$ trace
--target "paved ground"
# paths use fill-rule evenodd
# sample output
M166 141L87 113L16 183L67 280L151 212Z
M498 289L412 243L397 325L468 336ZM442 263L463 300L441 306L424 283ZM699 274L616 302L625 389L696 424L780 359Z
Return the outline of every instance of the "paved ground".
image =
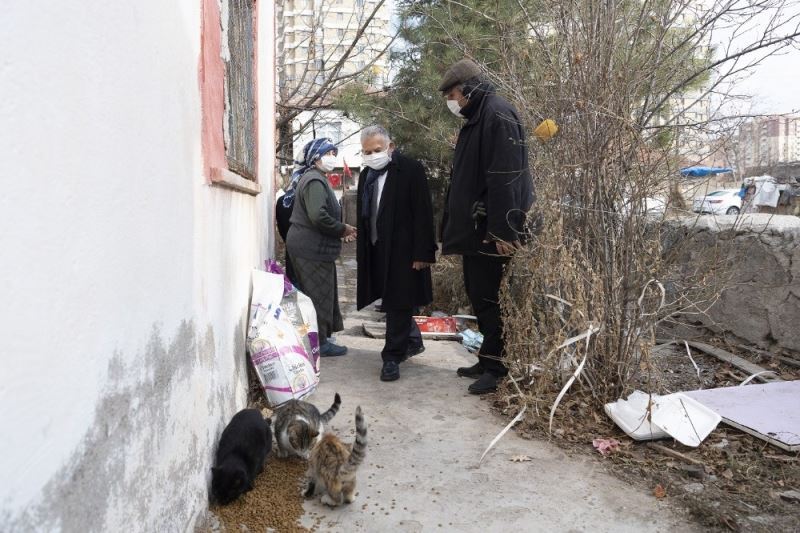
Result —
M321 531L409 532L430 531L492 532L497 531L688 531L695 529L682 514L650 495L605 473L594 459L569 457L555 446L543 441L523 440L510 431L487 456L481 466L476 465L483 450L504 425L504 420L490 412L487 403L465 392L469 381L455 376L455 367L473 363L472 357L455 342L426 341L426 352L401 365L401 380L387 384L379 381L381 341L363 337L360 330L361 321L375 317L371 312L356 313L352 305L353 261L346 257L340 273L346 331L335 336L338 342L350 347L348 356L322 360L322 381L311 401L325 409L337 391L342 395L342 408L330 426L347 440L352 440L354 407L361 405L368 421L369 439L367 458L359 471L359 487L356 502L332 511L317 502L306 502L303 524L311 527L321 515ZM515 455L528 455L530 462L511 462Z

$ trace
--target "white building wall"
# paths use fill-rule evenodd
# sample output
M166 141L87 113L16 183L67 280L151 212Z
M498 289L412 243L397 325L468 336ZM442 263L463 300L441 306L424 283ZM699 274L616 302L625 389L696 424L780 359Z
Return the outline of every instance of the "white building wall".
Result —
M2 297L0 325L0 531L179 531L188 529L206 505L209 469L219 433L230 416L244 404L247 390L244 339L250 272L270 251L273 144L273 22L271 2L263 5L259 25L262 47L260 59L260 180L265 191L256 197L206 184L201 147L201 109L198 83L201 1L144 0L117 2L81 2L9 0L0 19L0 124L1 181L0 230Z
M334 110L328 110L315 113L311 112L304 112L300 114L295 122L295 131L299 131L301 125L304 125L313 120L313 128L310 124L303 129L302 133L296 136L294 142L294 153L296 158L302 157L304 145L316 137L329 137L338 145L337 166L341 170L345 162L354 171L361 167L361 151L360 136L361 126L343 115L342 111Z

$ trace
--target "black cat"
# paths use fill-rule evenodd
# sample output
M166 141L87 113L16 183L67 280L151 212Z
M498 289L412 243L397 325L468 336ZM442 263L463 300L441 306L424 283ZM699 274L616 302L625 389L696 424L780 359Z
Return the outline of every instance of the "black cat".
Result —
M255 478L262 471L266 457L272 446L271 420L263 418L257 409L244 409L235 415L222 433L216 456L216 466L212 468L212 497L217 503L224 505L234 501L242 494L252 489Z

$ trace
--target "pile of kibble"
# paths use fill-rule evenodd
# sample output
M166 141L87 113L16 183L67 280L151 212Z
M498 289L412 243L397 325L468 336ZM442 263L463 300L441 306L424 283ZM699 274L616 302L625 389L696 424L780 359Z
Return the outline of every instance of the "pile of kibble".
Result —
M306 532L310 530L299 526L299 520L303 513L303 499L301 493L301 486L306 468L306 462L298 458L280 459L271 454L268 458L263 472L257 477L252 490L226 506L212 506L211 510L219 520L225 531L230 533L242 531L244 526L251 532L263 532L271 529L281 533Z

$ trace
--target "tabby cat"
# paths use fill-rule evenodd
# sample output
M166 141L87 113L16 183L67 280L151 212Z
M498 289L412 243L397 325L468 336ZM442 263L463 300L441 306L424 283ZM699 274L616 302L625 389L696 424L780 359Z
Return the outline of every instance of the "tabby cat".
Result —
M303 492L304 498L312 498L321 493L321 503L334 507L344 503L351 503L355 500L356 478L356 470L365 457L367 438L367 429L360 405L355 412L356 436L355 441L351 447L342 443L338 437L330 433L323 436L320 442L312 449L306 480L307 485Z
M269 419L265 419L257 409L245 409L235 414L222 433L216 455L216 466L212 468L212 497L218 503L224 505L236 499L242 494L252 489L255 478L263 469L264 463L272 445L272 434Z
M341 402L340 395L336 393L333 405L327 411L321 415L316 407L308 402L297 400L291 400L275 412L275 433L277 445L277 455L282 458L292 454L307 459L314 444L319 441L324 430L324 424L329 422L338 412Z

